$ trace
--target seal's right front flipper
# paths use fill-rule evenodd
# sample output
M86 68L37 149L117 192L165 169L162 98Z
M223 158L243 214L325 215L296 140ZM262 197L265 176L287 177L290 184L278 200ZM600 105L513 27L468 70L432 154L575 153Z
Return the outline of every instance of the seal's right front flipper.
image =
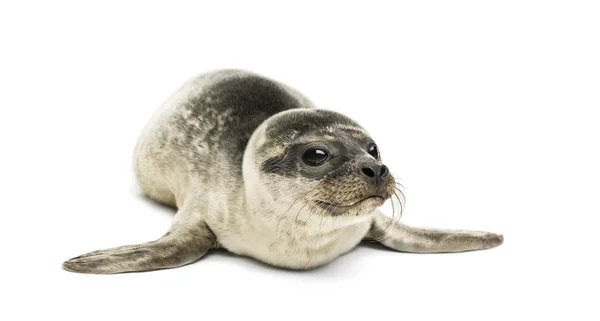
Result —
M72 272L96 274L110 274L126 272L147 271L178 267L194 262L204 255L207 251L215 246L216 238L204 222L186 222L186 224L175 224L166 235L155 241L134 245L123 246L109 249L94 251L71 259L63 263L63 268Z

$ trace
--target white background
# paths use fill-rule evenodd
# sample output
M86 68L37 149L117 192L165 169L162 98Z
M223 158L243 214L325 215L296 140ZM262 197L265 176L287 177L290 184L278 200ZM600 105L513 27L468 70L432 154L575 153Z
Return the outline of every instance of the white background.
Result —
M598 227L600 184L599 112L600 104L600 9L595 1L452 1L301 3L216 2L126 2L2 1L0 5L0 102L1 275L1 320L222 320L229 319L318 320L504 320L541 319L598 320ZM402 221L419 226L486 230L505 234L505 243L499 248L477 252L431 255L406 254L362 246L325 267L308 272L287 272L222 252L210 254L195 264L172 270L106 276L74 274L61 270L62 261L91 250L152 240L165 233L174 212L140 198L131 170L133 147L140 131L159 105L187 79L199 73L223 67L248 69L287 83L310 97L318 106L343 112L367 127L380 146L384 160L405 187L407 206Z

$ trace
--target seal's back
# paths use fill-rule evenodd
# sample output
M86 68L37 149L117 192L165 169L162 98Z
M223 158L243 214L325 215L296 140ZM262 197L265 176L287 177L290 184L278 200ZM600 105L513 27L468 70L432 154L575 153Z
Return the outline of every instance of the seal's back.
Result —
M239 184L242 173L243 154L250 138L257 127L270 116L289 109L300 108L313 108L309 100L289 87L268 78L247 71L231 69L225 69L201 75L189 81L165 102L155 120L151 122L137 143L134 167L138 181L143 190L153 198L164 203L175 205L175 198L168 190L185 190L187 182L201 179L205 183L224 184ZM185 182L168 177L172 172L179 173L195 173L194 178ZM223 173L228 173L224 179ZM219 173L218 179L214 176Z

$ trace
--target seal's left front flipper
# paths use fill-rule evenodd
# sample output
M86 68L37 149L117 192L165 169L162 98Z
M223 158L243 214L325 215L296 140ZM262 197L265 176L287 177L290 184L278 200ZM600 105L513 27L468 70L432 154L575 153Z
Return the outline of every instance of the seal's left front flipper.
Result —
M372 226L365 239L375 240L387 247L400 251L418 253L432 253L459 252L488 249L498 246L503 243L503 236L498 234L480 231L456 230L432 229L411 227L397 222L393 222L391 218L383 214L378 212L374 218Z

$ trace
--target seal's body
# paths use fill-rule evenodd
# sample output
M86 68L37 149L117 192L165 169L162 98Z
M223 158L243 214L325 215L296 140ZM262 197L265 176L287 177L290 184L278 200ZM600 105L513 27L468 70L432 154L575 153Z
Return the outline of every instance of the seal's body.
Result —
M365 236L370 224L365 217L354 226L342 227L341 219L336 221L338 229L332 231L330 225L317 227L313 224L293 225L278 221L278 215L289 209L266 199L247 201L254 198L253 189L261 189L261 183L251 175L243 177L243 157L250 138L257 128L271 116L290 109L313 108L312 104L305 98L280 84L256 75L241 71L229 70L203 76L190 82L166 105L166 109L159 119L141 139L136 150L135 171L143 191L156 200L180 207L187 202L194 202L194 210L202 214L205 222L216 235L219 243L228 250L241 255L248 255L273 264L296 268L310 267L324 263L355 246ZM286 242L281 243L276 235L288 232ZM327 223L318 218L314 223Z
M323 265L353 248L364 238L379 240L382 244L401 251L424 252L453 252L489 248L502 243L502 237L492 233L468 231L450 231L409 228L378 212L377 208L399 192L386 166L382 164L378 149L366 131L351 119L337 113L315 108L309 99L283 84L250 72L239 70L221 70L202 75L189 81L168 100L143 132L135 148L134 165L135 174L142 191L152 199L178 209L171 228L162 238L152 242L92 252L70 260L62 265L68 270L87 273L113 273L171 268L194 262L210 249L221 247L238 254L252 257L269 264L290 269L306 269Z

